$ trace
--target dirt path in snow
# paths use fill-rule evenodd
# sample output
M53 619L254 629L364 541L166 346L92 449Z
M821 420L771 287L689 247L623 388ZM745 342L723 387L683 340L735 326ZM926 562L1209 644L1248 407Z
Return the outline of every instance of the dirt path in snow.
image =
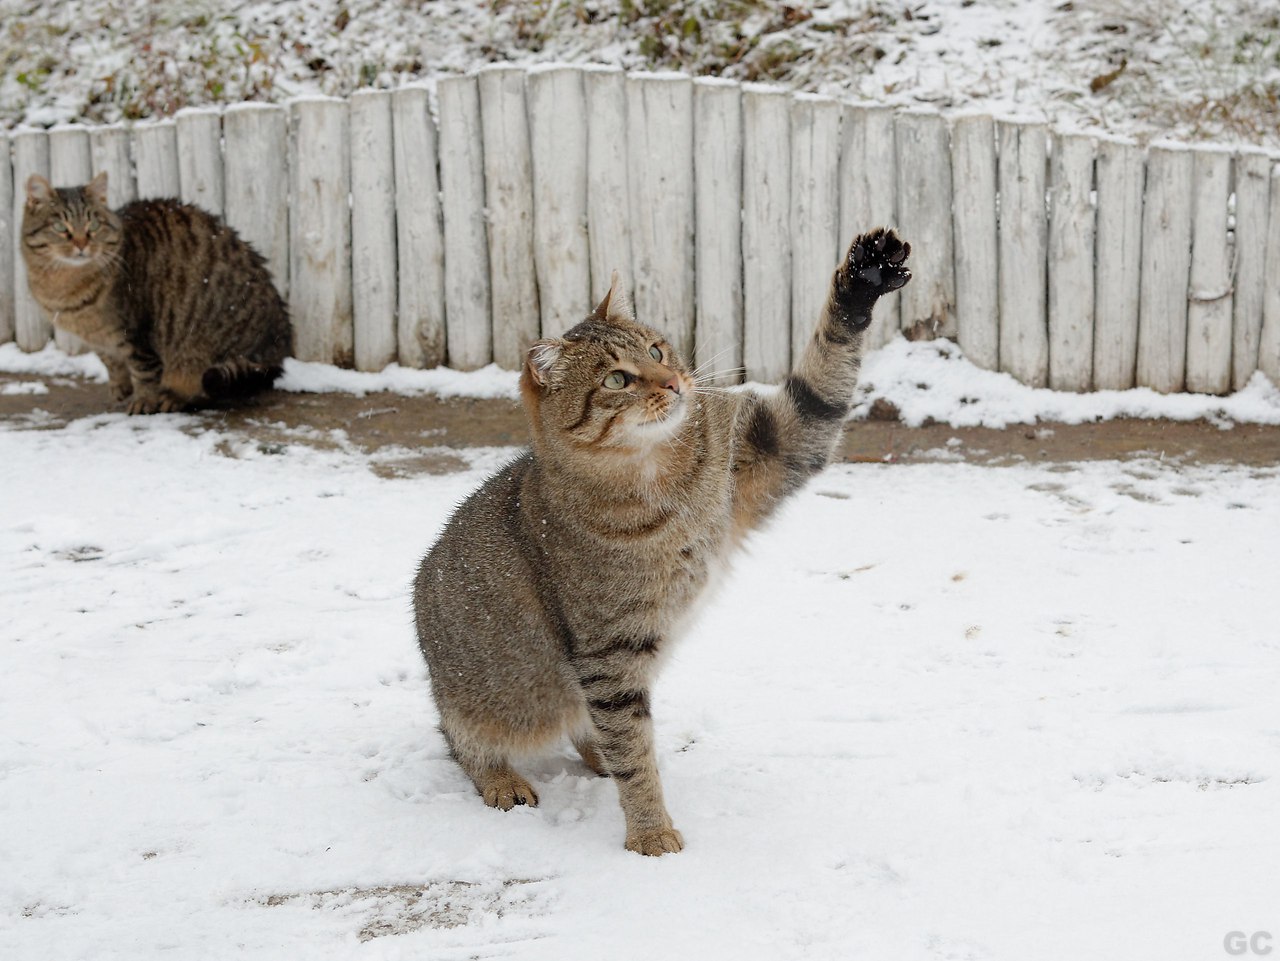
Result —
M226 432L229 452L238 438L255 440L266 449L283 444L306 444L322 448L353 447L368 453L398 449L402 456L373 465L375 470L395 476L445 472L466 466L451 448L520 445L528 438L523 413L516 402L472 399L445 399L376 393L360 397L343 394L297 394L273 391L237 407L202 411L193 416L191 429ZM1005 429L955 428L943 424L911 429L894 420L851 422L846 432L841 456L851 462L914 462L945 459L997 466L1014 463L1156 457L1177 462L1270 465L1280 463L1280 427L1238 424L1227 430L1204 421L1121 420L1087 425L1016 425ZM47 393L0 393L0 422L32 429L48 429L117 409L108 403L105 385L60 378L0 375L0 385L43 382Z

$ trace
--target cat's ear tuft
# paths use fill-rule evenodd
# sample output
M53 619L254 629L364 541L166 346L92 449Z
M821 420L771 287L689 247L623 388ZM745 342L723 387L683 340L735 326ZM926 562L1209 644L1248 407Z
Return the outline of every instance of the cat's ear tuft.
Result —
M41 203L49 201L54 195L54 190L48 180L39 174L32 174L26 182L27 206L33 208Z
M90 201L103 207L107 206L108 190L107 192L108 176L107 171L103 170L96 175L84 188L85 194Z
M624 286L621 281L619 271L613 270L611 278L611 285L603 300L598 304L592 314L592 318L601 321L617 324L635 324L634 310Z
M538 340L530 347L526 359L526 366L533 382L539 386L545 386L549 380L553 367L560 358L563 350L563 342L556 340Z

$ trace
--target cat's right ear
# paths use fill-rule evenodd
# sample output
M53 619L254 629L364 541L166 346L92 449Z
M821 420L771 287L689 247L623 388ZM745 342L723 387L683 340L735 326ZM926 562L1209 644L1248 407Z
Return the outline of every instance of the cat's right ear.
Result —
M27 207L33 209L43 203L51 200L54 195L54 190L48 180L39 174L33 174L28 179L26 184L27 202Z
M108 177L107 171L103 170L96 175L84 188L84 192L91 202L103 207L107 207L108 189L107 191Z
M612 273L610 287L604 298L593 311L591 317L596 320L616 324L631 324L635 322L634 309L622 283L619 272L615 269Z
M563 348L563 342L556 340L538 340L530 348L526 357L526 367L533 382L539 386L545 386L549 380L552 369L561 356Z

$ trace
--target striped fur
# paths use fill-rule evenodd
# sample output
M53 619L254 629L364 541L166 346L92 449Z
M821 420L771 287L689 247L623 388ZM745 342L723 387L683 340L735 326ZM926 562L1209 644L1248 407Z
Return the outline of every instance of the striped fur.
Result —
M178 410L211 398L238 396L271 386L291 348L292 337L287 310L260 255L216 216L174 200L137 201L113 212L106 205L106 173L101 173L83 188L54 189L39 175L28 180L21 243L33 294L55 325L84 339L99 355L108 369L112 399L127 402L130 414Z
M537 792L512 766L513 759L570 737L590 769L613 776L626 820L626 848L651 856L680 850L684 844L664 804L654 748L650 693L657 669L712 579L747 533L764 522L779 504L828 463L851 403L866 329L877 297L906 283L909 248L890 231L877 230L856 239L835 274L819 326L780 391L770 394L702 390L662 335L637 323L615 284L591 316L558 340L539 341L529 352L521 383L533 444L462 503L418 569L414 594L416 627L447 742L488 805L537 804Z

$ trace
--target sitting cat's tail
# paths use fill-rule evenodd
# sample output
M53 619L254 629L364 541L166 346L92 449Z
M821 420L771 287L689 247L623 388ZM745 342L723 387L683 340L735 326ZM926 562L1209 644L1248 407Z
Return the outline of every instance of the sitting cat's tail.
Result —
M241 397L268 389L283 372L281 364L265 365L242 358L238 358L215 366L207 370L203 377L203 390L210 398L230 398Z

